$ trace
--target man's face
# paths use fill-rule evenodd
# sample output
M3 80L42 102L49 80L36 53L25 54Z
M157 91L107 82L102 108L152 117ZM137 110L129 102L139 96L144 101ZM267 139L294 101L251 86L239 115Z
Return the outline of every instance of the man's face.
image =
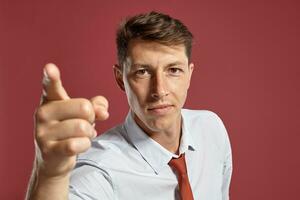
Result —
M130 41L127 62L122 71L116 72L115 70L117 80L120 86L125 90L131 110L135 113L135 121L147 132L158 132L170 130L175 126L177 126L181 119L180 111L185 102L193 69L193 64L188 64L188 59L185 53L185 45L167 46L154 42L136 40Z

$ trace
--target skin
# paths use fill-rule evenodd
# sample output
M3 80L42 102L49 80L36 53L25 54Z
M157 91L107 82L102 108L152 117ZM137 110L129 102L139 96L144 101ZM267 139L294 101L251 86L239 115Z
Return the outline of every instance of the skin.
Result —
M35 163L28 189L26 199L35 200L41 199L46 200L53 200L68 199L68 190L70 174L75 165L76 159L76 155L85 151L91 146L91 139L97 135L94 126L95 120L105 120L109 117L108 110L108 101L102 96L97 96L89 100L81 98L70 98L67 93L62 84L58 67L53 64L47 64L44 69L43 86L43 93L40 105L35 114L35 146L36 152ZM138 40L134 40L130 42L127 64L121 69L118 65L113 66L116 80L121 89L125 91L127 96L130 107L134 114L134 118L138 125L151 137L171 152L177 152L180 140L181 120L180 110L184 104L187 94L193 69L193 63L188 64L188 59L185 53L185 49L183 45L171 46L166 46L153 42L146 42Z
M127 96L130 107L134 114L134 118L138 125L152 138L164 147L170 151L176 153L178 149L181 129L181 115L180 111L185 102L194 66L193 63L189 63L185 51L185 45L167 46L154 42L134 40L130 42L127 61L122 70L119 66L115 66L115 74L116 80L121 89L125 91Z
M43 86L43 93L40 106L37 109L35 115L35 144L36 154L33 172L29 185L26 198L32 200L68 199L68 189L70 173L75 165L76 159L76 155L85 151L91 146L91 139L97 135L93 125L95 120L104 120L108 118L108 102L103 96L96 96L90 100L81 98L70 98L63 86L60 77L59 69L53 64L47 64L44 69Z

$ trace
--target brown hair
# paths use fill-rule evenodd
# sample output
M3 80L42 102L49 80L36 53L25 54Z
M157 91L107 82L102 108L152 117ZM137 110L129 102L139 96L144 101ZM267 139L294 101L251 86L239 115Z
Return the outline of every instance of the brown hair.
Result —
M165 14L152 11L153 12L142 14L136 15L132 17L128 18L121 23L117 31L117 35L116 40L119 65L122 67L126 59L128 50L129 42L134 39L140 39L148 41L154 41L168 46L184 44L187 57L190 60L193 35L183 23L177 19L175 19Z

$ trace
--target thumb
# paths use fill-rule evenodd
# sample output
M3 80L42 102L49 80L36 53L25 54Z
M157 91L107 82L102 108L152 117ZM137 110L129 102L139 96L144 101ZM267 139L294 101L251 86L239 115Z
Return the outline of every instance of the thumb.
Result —
M43 101L42 103L46 101L61 100L65 100L70 99L62 84L62 82L60 76L60 72L57 66L51 63L48 63L44 68L43 87Z

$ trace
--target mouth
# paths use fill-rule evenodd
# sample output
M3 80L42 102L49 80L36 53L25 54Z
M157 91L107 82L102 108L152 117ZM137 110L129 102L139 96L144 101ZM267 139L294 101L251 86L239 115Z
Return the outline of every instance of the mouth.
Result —
M173 105L169 104L162 104L158 105L152 106L147 109L150 113L157 115L163 115L168 113L173 107Z

